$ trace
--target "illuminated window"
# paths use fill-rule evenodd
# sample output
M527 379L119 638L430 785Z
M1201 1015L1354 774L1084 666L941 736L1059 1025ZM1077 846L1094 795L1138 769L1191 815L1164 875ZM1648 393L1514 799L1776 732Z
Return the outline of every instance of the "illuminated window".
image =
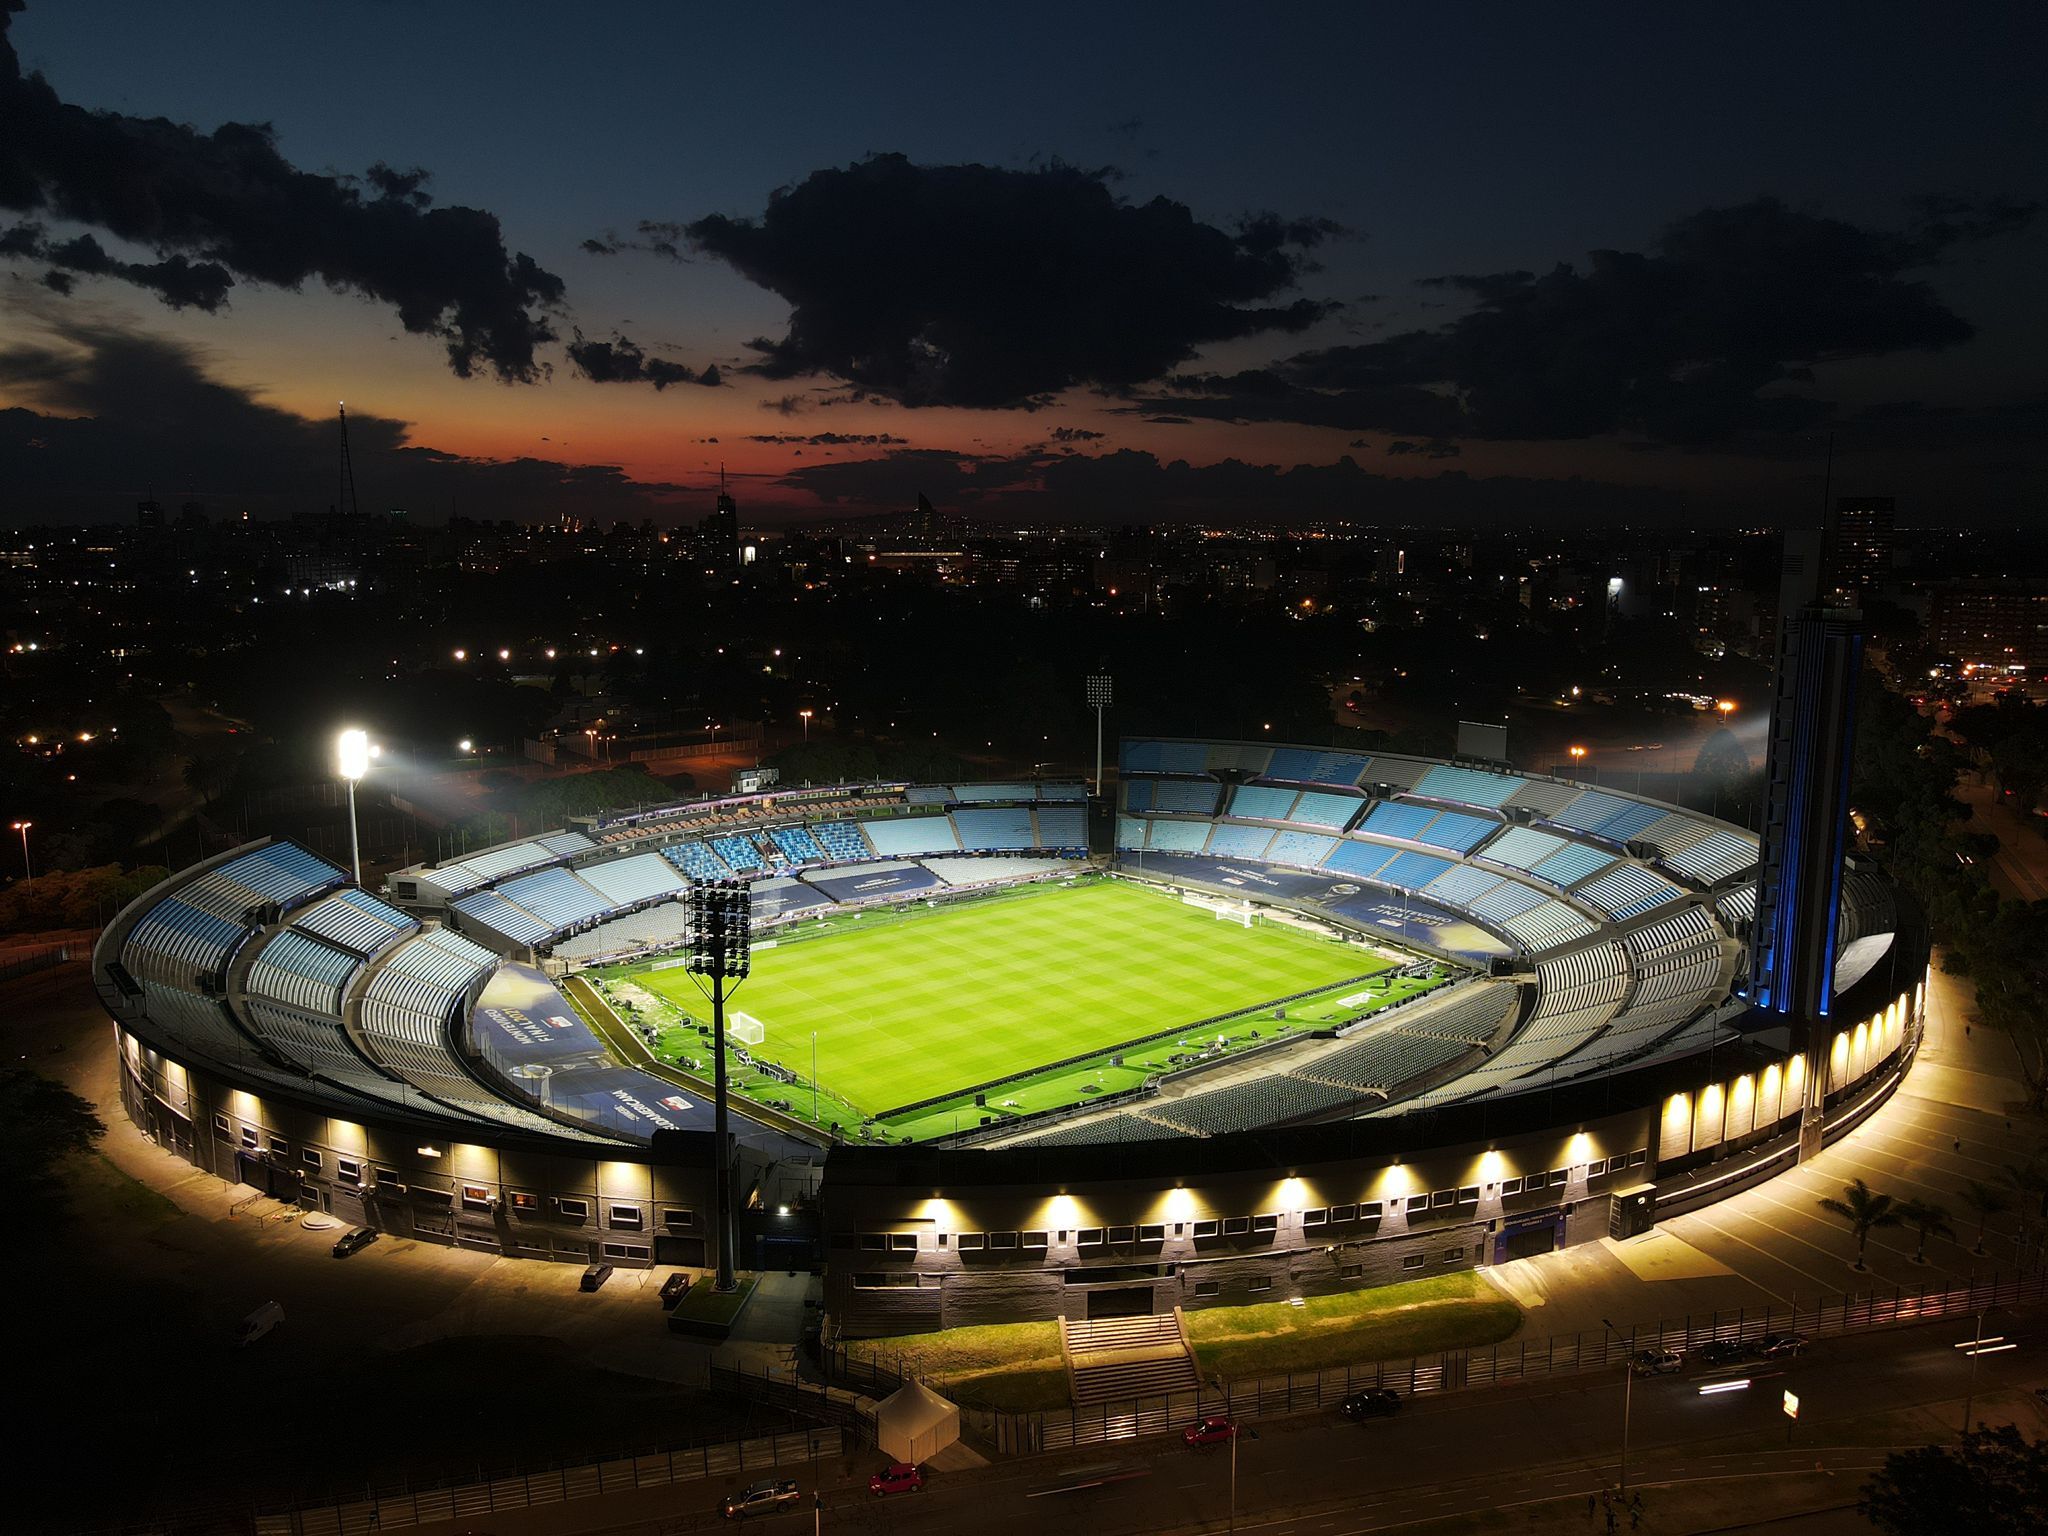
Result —
M488 1187L464 1184L461 1188L461 1201L465 1208L476 1210L488 1210L491 1203Z
M513 1193L510 1198L512 1207L515 1211L528 1212L537 1212L541 1205L540 1196L529 1193Z

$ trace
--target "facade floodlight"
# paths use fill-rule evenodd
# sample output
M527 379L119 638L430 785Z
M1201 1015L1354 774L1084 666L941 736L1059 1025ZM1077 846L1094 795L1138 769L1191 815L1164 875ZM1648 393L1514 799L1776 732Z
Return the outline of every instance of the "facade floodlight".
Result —
M352 865L355 884L361 885L359 840L355 801L356 784L366 775L373 752L366 731L350 728L342 731L337 740L337 764L339 775L347 782Z

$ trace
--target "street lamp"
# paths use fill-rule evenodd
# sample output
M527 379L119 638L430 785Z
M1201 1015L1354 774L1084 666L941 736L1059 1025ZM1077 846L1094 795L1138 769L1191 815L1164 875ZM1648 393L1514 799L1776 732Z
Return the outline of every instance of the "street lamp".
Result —
M807 744L809 723L813 717L814 711L809 708L802 708L798 712L803 725L803 739Z
M24 884L32 883L33 878L29 852L28 833L33 825L32 821L22 820L11 823L12 828L20 834L23 850L24 872Z
M363 730L351 728L341 732L337 741L339 774L347 782L353 875L356 885L361 886L360 856L356 808L356 784L366 774L369 763L370 752L367 734Z
M1601 1321L1606 1332L1624 1345L1624 1411L1619 1479L1619 1490L1624 1496L1628 1492L1628 1461L1632 1404L1632 1384L1635 1373L1633 1363L1628 1356L1627 1341L1610 1321L1603 1317Z

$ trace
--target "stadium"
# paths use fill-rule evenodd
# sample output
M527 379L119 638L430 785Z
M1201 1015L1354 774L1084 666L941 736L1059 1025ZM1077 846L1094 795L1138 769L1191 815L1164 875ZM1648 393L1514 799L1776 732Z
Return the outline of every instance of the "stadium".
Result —
M700 800L614 816L394 875L374 894L295 845L253 844L180 872L124 910L100 938L93 975L119 1031L126 1109L152 1138L207 1171L378 1229L525 1258L646 1265L715 1263L710 1011L688 957L692 882L744 883L753 901L753 969L728 1006L742 1267L824 1264L829 1327L847 1336L1035 1317L1109 1317L1323 1292L1519 1256L1647 1225L1770 1176L1856 1125L1901 1079L1918 1041L1928 950L1922 922L1887 882L1848 860L1830 880L1831 1008L1817 1042L1760 1002L1754 976L1760 840L1697 812L1477 758L1440 760L1239 741L1126 739L1108 791L1055 782L840 786Z

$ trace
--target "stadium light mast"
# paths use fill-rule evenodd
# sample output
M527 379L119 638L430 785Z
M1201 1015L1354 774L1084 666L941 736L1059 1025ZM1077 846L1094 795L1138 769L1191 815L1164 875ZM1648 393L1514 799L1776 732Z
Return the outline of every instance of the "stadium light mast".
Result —
M1098 797L1102 792L1103 730L1104 712L1112 701L1112 678L1106 674L1093 674L1086 678L1085 695L1087 704L1094 709L1097 716L1097 731L1094 784Z
M24 870L24 884L30 884L33 880L28 834L35 823L28 820L18 820L11 823L11 828L19 833L21 838Z
M370 752L367 734L362 729L351 729L341 731L337 743L337 762L339 775L347 782L353 878L355 883L361 885L360 855L356 809L356 785L366 773L369 764Z
M751 891L741 880L693 880L689 891L688 970L709 979L713 1012L717 1225L718 1256L714 1291L728 1293L737 1289L732 1257L735 1244L732 1198L724 1008L727 983L744 980L750 971L751 925Z

